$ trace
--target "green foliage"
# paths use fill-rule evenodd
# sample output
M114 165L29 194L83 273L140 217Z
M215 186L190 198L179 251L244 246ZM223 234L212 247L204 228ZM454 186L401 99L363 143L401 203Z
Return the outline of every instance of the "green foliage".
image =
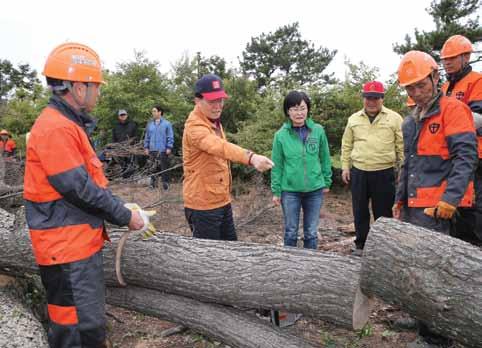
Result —
M6 60L0 60L0 102L9 98L16 93L21 97L32 96L37 86L40 82L36 75L36 71L31 69L31 67L27 64L20 64L16 69L10 61Z
M479 17L474 15L480 7L481 3L479 0L433 0L430 6L426 11L431 15L435 23L436 29L428 32L415 29L414 32L415 41L413 42L411 37L407 33L404 43L393 44L393 51L399 54L403 54L411 50L420 50L431 54L438 60L440 51L445 41L451 36L456 34L460 34L465 36L473 42L477 42L482 41L482 26L480 26Z
M242 124L240 129L237 134L232 135L236 143L257 153L269 156L271 155L271 150L274 134L282 125L285 120L285 117L281 105L282 97L274 92L269 90L268 93L260 100L254 115L253 117Z
M331 51L322 47L316 48L313 43L302 39L299 29L299 25L296 21L295 23L278 28L275 32L271 32L267 34L263 33L257 37L252 37L242 54L243 58L240 64L243 71L256 79L259 88L266 87L276 84L288 87L292 86L293 83L302 85L313 84L323 81L327 81L330 77L322 73L336 54L336 50Z
M150 118L152 107L158 104L162 106L168 106L169 92L168 78L159 72L159 66L157 62L148 60L143 52L136 52L133 61L119 64L116 72L105 72L105 78L107 85L103 86L101 93L101 97L94 113L98 119L99 138L104 142L109 142L111 139L111 130L117 121L117 110L122 109L127 110L130 119L138 123L141 132Z
M366 323L363 328L358 331L357 330L357 334L359 338L368 337L373 335L373 328L370 323Z

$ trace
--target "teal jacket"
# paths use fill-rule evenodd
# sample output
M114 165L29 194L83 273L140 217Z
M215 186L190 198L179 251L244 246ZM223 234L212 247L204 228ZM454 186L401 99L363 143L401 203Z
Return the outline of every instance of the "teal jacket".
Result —
M281 191L296 192L310 192L322 188L330 188L332 181L331 161L328 144L325 132L322 126L314 122L311 118L307 118L306 125L309 130L306 140L304 144L297 133L293 130L291 121L285 122L283 126L275 133L272 150L272 159L275 165L272 169L271 174L271 190L275 196L281 196Z

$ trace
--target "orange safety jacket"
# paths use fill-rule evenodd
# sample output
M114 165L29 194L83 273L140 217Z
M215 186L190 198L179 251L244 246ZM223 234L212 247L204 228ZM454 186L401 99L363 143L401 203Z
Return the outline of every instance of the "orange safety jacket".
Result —
M455 206L468 207L472 206L474 193L473 180L473 174L477 161L477 143L472 115L470 109L464 104L454 98L439 95L438 99L423 117L417 121L413 115L406 116L402 125L405 156L398 187L396 201L406 202L409 207L433 207L441 200Z
M6 154L8 156L13 155L16 148L16 144L14 140L9 138L7 141L3 142L5 141L0 140L0 152L3 152L5 157Z
M249 162L249 151L227 141L220 123L219 128L202 113L200 108L196 106L189 116L185 123L182 143L184 174L183 189L184 207L199 210L209 210L225 206L231 202L231 182L230 161L246 164Z
M469 106L472 111L477 113L482 114L482 74L471 70L472 69L468 69L467 73L463 73L456 79L445 82L442 87L444 94L448 96L453 96ZM478 157L482 159L482 128L477 129L478 147Z
M24 197L26 201L26 213L34 255L39 265L48 265L68 263L87 258L101 249L105 238L103 219L118 225L127 225L131 217L131 211L123 206L123 202L116 197L106 188L108 182L104 175L101 163L96 155L85 130L88 121L92 121L87 115L76 112L59 97L54 96L47 107L42 111L32 128L26 151L26 162L24 182Z

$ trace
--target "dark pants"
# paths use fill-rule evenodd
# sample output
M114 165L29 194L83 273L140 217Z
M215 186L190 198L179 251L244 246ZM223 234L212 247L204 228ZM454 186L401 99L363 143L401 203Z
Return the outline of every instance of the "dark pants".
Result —
M163 171L169 168L170 163L168 155L164 152L151 151L150 154L151 160L155 163L152 169L155 173L158 172ZM170 179L169 172L161 173L162 181L164 184L168 184ZM151 187L157 187L157 183L159 174L151 175Z
M478 168L477 168L474 179L474 185L476 197L475 198L474 206L469 208L458 208L459 215L456 218L455 228L451 229L451 235L455 237L476 245L482 245L482 161L479 160Z
M209 210L196 210L188 208L185 208L185 216L192 232L194 238L218 240L237 240L237 237L234 224L231 204L225 205L227 206Z
M39 266L42 282L46 290L48 306L49 320L48 340L50 348L98 348L105 347L106 330L105 305L105 292L102 251L100 251L86 259L66 264L47 266Z
M476 199L475 206L476 204L475 211L475 234L478 240L479 244L482 242L482 160L479 160L478 168L476 172L475 179L475 187Z
M395 177L394 168L376 171L364 171L353 167L350 172L351 182L352 204L356 236L355 244L357 248L363 248L367 238L370 226L370 222L369 201L371 201L372 212L375 220L382 216L387 217L392 217L392 207L394 203L395 193Z

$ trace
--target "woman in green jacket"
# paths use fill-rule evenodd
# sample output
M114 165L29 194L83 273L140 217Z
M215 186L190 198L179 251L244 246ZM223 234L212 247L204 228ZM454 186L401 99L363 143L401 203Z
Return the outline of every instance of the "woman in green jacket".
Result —
M319 216L324 194L328 192L332 181L331 161L327 139L323 127L312 120L309 116L311 103L309 98L304 92L292 91L285 97L283 106L287 120L275 135L272 150L272 159L275 164L271 173L271 187L273 194L273 204L282 206L285 226L284 246L296 246L297 244L300 210L303 209L304 248L317 249L317 233L319 221Z

